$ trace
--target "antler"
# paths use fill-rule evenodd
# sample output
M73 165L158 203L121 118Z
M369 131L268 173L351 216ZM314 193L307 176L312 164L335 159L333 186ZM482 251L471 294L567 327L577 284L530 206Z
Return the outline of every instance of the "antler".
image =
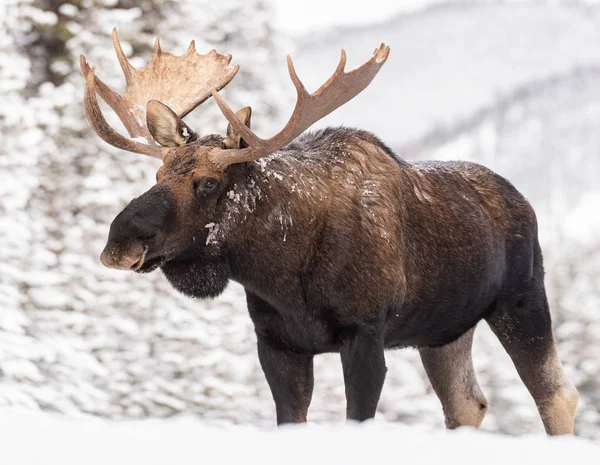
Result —
M159 158L164 157L165 149L155 145L146 124L146 106L149 100L159 100L167 105L182 118L211 96L211 90L219 90L226 86L237 73L239 66L230 67L231 55L222 55L213 50L205 55L196 53L193 40L184 56L175 56L161 49L158 36L154 45L153 57L145 69L138 70L129 63L121 47L116 29L113 29L112 37L115 50L126 80L126 93L120 96L95 76L94 68L90 67L83 54L80 58L81 71L86 80L84 99L84 108L87 119L94 130L103 140L118 148ZM115 112L132 138L144 138L149 144L144 144L123 136L110 127L103 116L95 96L96 91Z
M211 158L214 163L222 169L232 164L256 160L272 153L288 144L312 125L362 92L371 82L389 56L390 48L382 43L380 47L375 50L373 56L361 66L347 73L344 72L346 57L345 51L342 49L340 61L333 75L313 94L309 94L296 74L291 57L288 55L287 60L289 73L297 92L297 102L290 119L280 133L268 139L262 139L257 136L237 118L235 114L220 96L216 90L212 90L212 94L222 112L234 129L242 136L248 147L243 149L225 150L214 151Z

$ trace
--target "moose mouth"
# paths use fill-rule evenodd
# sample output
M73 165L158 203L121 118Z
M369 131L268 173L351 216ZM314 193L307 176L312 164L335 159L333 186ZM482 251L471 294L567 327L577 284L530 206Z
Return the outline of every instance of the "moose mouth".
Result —
M153 271L176 258L178 254L175 250L168 250L167 252L163 251L159 254L150 254L144 253L140 259L136 264L136 268L133 271L140 274L149 273Z
M147 273L151 272L155 270L168 260L161 256L154 257L150 259L146 260L144 256L142 256L136 265L136 267L133 271L140 274Z

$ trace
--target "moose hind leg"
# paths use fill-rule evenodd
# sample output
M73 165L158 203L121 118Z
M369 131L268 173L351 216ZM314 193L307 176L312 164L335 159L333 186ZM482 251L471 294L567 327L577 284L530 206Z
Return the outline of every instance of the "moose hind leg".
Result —
M455 341L440 347L432 348L421 348L419 352L427 375L435 392L442 404L445 419L446 427L452 429L461 426L472 426L479 429L487 411L487 401L481 390L475 375L472 359L471 350L474 331L474 327Z
M573 434L574 418L579 396L577 391L565 375L556 348L551 326L551 320L544 288L540 285L539 287L519 296L510 304L501 305L487 320L491 328L511 358L519 375L535 401L546 431L550 435Z

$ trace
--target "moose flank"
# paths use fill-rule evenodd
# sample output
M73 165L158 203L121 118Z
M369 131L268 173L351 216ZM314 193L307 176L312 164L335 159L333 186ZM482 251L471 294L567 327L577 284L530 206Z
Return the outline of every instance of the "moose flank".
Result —
M579 394L566 377L556 350L544 285L544 273L535 214L529 203L507 180L480 165L466 162L406 162L370 132L342 127L305 132L310 126L366 89L388 58L390 48L382 44L367 62L346 73L344 51L333 75L314 93L307 92L288 57L289 73L298 94L291 118L279 134L264 140L250 130L251 108L233 111L217 93L234 78L239 68L230 66L231 56L217 53L197 54L193 41L183 57L163 51L157 37L152 59L145 69L136 69L127 61L114 30L113 43L128 86L122 96L103 84L82 55L80 67L85 78L84 110L91 126L102 139L117 148L162 159L155 186L130 202L112 223L101 263L110 268L146 273L160 268L174 288L190 297L217 297L232 279L243 286L257 338L258 357L274 398L278 423L305 422L313 390L313 356L324 352L340 352L349 419L361 421L374 417L386 374L385 348L417 347L430 381L441 402L448 429L464 425L480 427L488 406L476 378L471 355L474 327L485 319L512 359L521 378L534 399L548 435L572 433ZM181 119L212 95L228 122L226 135L199 136ZM118 115L131 137L123 136L108 125L97 103L98 93Z

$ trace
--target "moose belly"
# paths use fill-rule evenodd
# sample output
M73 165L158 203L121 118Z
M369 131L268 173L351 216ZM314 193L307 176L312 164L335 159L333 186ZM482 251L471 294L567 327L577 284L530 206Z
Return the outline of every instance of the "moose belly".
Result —
M419 303L407 303L387 309L387 320L385 330L385 345L386 349L408 347L440 346L452 342L476 324L494 308L498 289L482 285L467 289L462 293L456 293L440 288L437 296L430 295L428 299L420 299ZM268 333L286 348L314 353L338 352L342 343L361 323L356 321L354 311L349 315L347 308L317 305L310 301L308 306L304 306L304 295L287 295L285 299L279 299L275 296L261 293L262 306L249 305L250 314L259 333Z
M473 276L471 280L464 280L459 277L449 278L447 282L441 281L420 289L414 299L409 299L396 308L390 308L387 315L387 324L385 342L387 347L406 347L441 346L453 341L470 329L494 310L501 287L501 281L493 276L484 273L477 278Z

